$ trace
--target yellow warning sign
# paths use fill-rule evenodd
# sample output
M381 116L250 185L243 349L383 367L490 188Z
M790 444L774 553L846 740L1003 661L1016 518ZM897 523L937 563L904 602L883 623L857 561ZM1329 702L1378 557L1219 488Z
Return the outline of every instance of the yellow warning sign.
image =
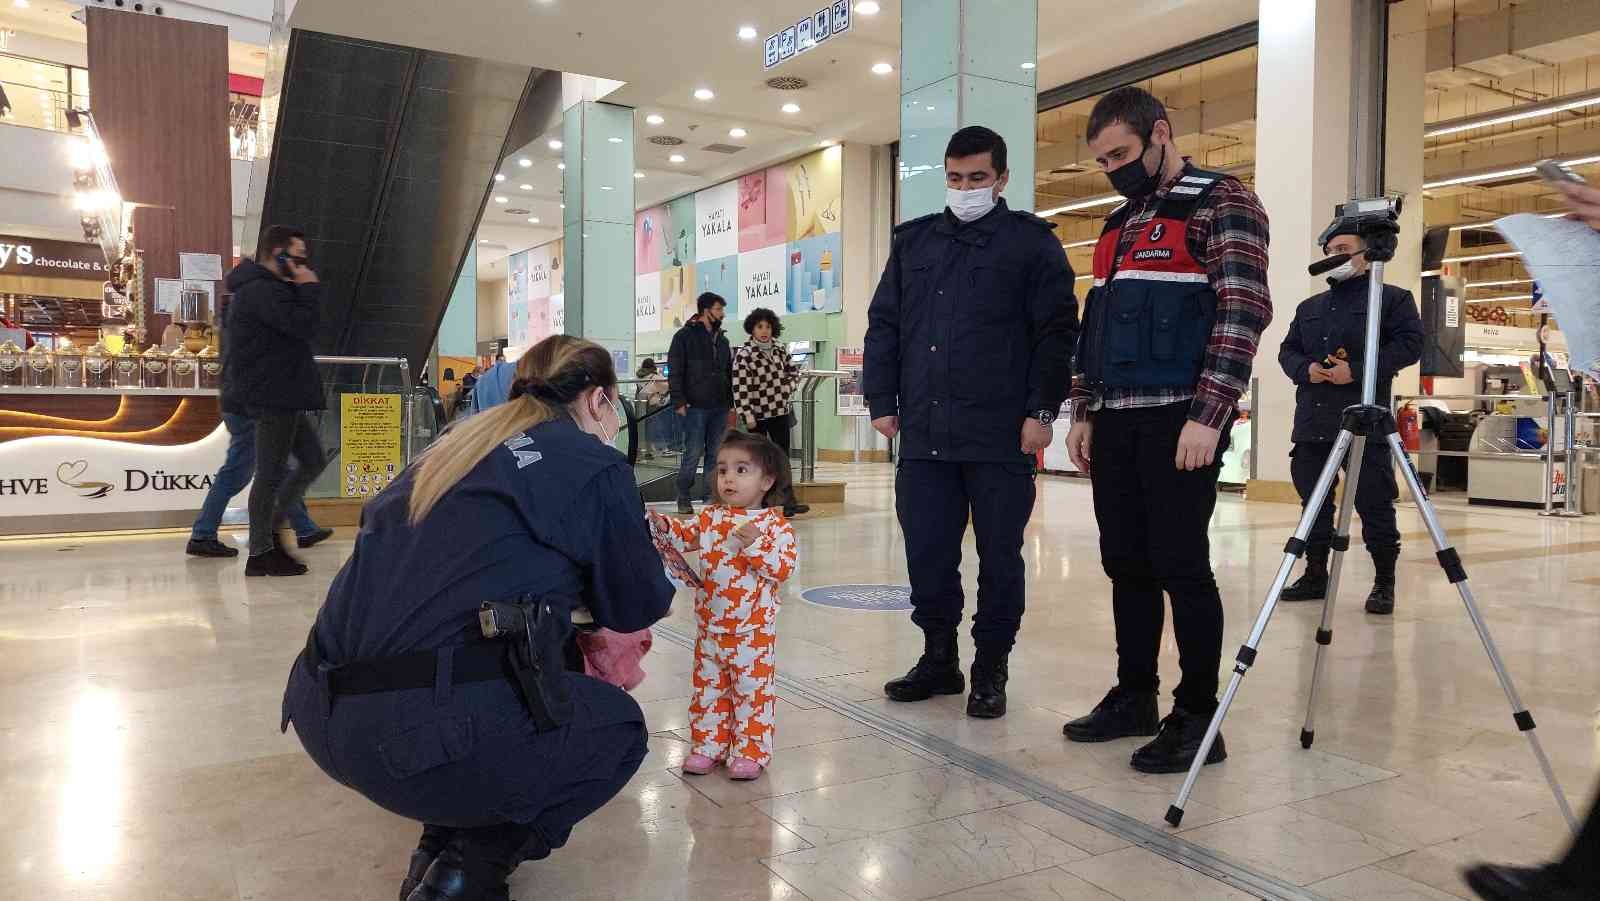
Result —
M401 436L402 423L401 396L396 394L341 394L341 438L342 496L360 498L373 496L397 478L402 465Z

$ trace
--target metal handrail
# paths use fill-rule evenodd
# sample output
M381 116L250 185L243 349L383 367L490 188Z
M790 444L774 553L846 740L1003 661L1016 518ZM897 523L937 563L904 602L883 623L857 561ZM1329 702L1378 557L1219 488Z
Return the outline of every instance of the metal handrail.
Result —
M800 483L809 483L815 480L816 451L815 430L815 392L822 382L830 378L840 378L848 376L849 372L834 370L807 370L801 372L800 401L803 412L801 420L802 438L801 469Z

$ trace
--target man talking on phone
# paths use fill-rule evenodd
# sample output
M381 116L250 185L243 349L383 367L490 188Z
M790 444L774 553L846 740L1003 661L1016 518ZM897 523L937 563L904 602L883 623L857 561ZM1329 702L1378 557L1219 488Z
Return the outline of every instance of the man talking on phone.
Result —
M234 399L256 423L257 467L249 498L249 553L246 576L288 576L305 574L307 568L284 550L277 527L326 464L315 421L307 414L326 408L322 385L313 356L312 339L319 321L321 289L317 274L309 267L309 252L302 232L283 226L270 226L264 231L255 260L242 261L226 278L232 297L224 337L224 392ZM289 465L291 454L297 464L291 472Z

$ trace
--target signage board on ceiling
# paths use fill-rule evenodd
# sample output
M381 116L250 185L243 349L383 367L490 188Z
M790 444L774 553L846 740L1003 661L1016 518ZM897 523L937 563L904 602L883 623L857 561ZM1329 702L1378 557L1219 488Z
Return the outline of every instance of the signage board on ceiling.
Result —
M87 279L101 282L109 277L109 269L99 245L4 235L0 235L0 275Z
M853 16L849 0L838 0L830 4L767 37L763 45L763 70L770 69L800 54L811 50L850 29Z

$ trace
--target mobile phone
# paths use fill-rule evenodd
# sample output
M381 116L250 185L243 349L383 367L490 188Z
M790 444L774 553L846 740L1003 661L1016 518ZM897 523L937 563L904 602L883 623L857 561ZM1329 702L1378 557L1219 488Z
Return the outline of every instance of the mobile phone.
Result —
M1535 171L1545 180L1552 183L1560 183L1564 182L1580 184L1588 184L1584 178L1552 160L1543 160L1535 164Z

